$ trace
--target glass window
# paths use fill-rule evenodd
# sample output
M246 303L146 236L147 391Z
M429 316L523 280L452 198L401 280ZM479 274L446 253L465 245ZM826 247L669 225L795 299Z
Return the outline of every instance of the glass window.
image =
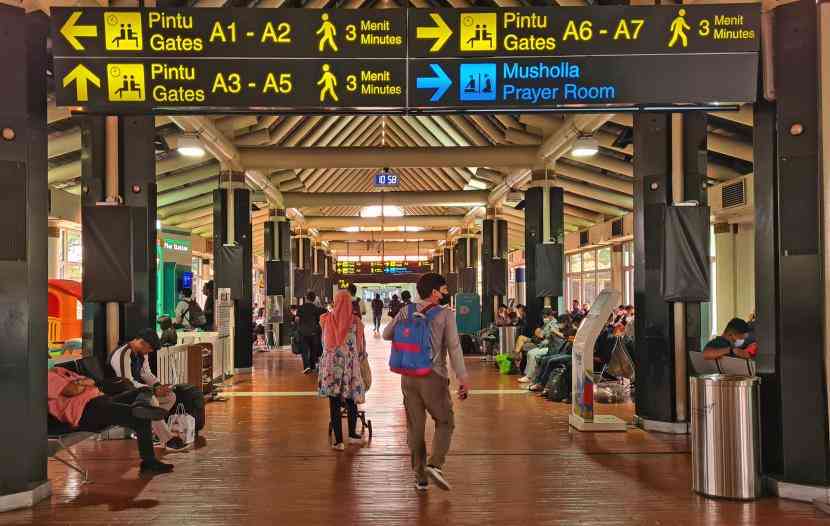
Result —
M607 288L612 288L612 280L611 271L601 271L597 273L597 289L599 293Z
M581 272L581 254L574 254L569 257L569 262L568 273L577 273Z
M596 270L596 252L592 250L582 253L582 264L583 262L582 271L585 272L590 272Z
M597 254L597 269L604 270L611 269L612 263L612 251L611 247L606 247L598 249Z
M582 295L581 284L581 279L578 277L568 277L568 291L569 295L568 300L571 301L576 300L581 302Z
M597 284L595 277L596 275L594 274L589 277L585 276L583 280L583 297L581 302L584 303L592 304L598 295Z

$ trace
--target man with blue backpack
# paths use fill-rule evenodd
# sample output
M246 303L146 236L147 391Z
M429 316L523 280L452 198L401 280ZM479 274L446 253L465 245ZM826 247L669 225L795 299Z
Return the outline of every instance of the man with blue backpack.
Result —
M390 361L390 370L402 375L401 384L407 418L408 442L410 448L412 467L416 475L416 489L424 492L428 487L427 476L445 491L451 488L442 470L449 449L454 428L454 418L447 361L448 357L459 383L458 396L460 400L466 399L468 394L468 378L453 311L444 307L449 303L450 298L446 280L438 274L428 272L418 280L417 289L420 300L417 304L406 304L383 332L384 339L392 342ZM428 460L425 439L426 413L433 418L435 425L432 453Z

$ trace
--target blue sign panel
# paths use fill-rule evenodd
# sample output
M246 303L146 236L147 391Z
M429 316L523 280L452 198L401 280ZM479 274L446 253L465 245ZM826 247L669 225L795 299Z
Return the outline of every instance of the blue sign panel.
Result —
M396 187L400 184L398 175L390 172L382 172L375 175L374 178L374 187Z

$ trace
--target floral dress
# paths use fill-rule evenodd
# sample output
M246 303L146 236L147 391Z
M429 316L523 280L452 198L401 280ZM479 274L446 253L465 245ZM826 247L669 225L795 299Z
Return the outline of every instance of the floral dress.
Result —
M331 349L325 347L319 366L319 395L327 397L340 397L353 400L357 405L365 402L365 388L361 373L360 365L366 353L359 350L354 323L346 338L344 345Z

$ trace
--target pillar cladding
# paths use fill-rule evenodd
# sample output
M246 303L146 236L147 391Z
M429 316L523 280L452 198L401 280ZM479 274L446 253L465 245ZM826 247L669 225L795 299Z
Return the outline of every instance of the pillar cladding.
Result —
M635 258L634 285L636 316L634 360L637 366L638 386L635 395L636 411L639 418L674 423L676 414L675 399L674 318L672 305L664 300L661 293L663 236L663 213L672 200L671 177L671 115L662 113L636 113L634 117L634 142L637 153L634 162L634 211L635 225L634 236Z
M149 116L128 116L119 118L118 158L119 162L119 195L124 196L124 204L130 207L133 218L133 272L134 302L122 305L122 339L130 339L144 328L155 328L157 303L157 253L155 151L154 143L155 135L154 117Z
M48 206L46 104L46 85L48 20L34 13L28 15L21 9L7 7L0 11L0 25L3 29L3 44L0 48L0 61L16 74L16 80L2 83L0 101L0 128L13 131L14 136L0 141L0 224L4 225L0 246L0 376L0 405L5 423L0 431L0 503L29 507L50 494L47 478L47 353L47 228ZM16 495L6 502L7 495Z
M756 361L761 379L762 436L766 439L762 451L763 471L778 481L801 485L830 487L830 454L828 450L827 349L825 262L822 258L822 235L826 236L827 216L822 221L822 206L827 210L821 191L827 191L827 181L822 181L820 143L823 132L818 116L827 114L827 91L830 87L830 71L819 72L818 67L826 68L830 55L830 47L824 34L820 45L815 21L817 9L827 9L824 5L803 1L776 7L773 40L775 102L761 101L755 105L754 154L757 337L759 350Z
M536 268L536 253L538 244L547 243L556 243L564 245L564 208L563 199L564 193L562 188L553 186L553 181L548 180L545 173L534 172L531 187L525 192L525 248L526 270L526 301L529 324L541 324L545 298L540 296L540 289L537 285L537 277L541 270ZM558 278L560 282L565 279L561 274ZM564 266L560 264L560 273Z
M481 257L483 273L482 278L482 326L486 327L493 323L498 305L504 302L504 296L492 294L492 285L493 274L489 271L491 262L496 259L506 259L508 246L507 241L507 222L503 220L494 218L488 218L483 221L482 228ZM503 280L507 281L506 275Z
M221 172L220 177L220 189L214 191L214 257L217 288L221 288L220 283L227 280L238 284L239 291L231 291L234 302L234 331L233 335L234 349L234 367L236 372L250 372L253 366L252 343L253 339L252 242L252 235L250 201L250 192L244 184L244 174L237 172ZM233 249L234 257L226 257L227 249Z

